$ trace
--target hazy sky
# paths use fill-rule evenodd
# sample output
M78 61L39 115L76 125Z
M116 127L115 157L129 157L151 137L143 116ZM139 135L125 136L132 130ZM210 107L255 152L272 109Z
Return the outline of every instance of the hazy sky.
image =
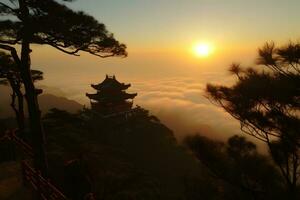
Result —
M188 0L83 0L78 0L70 5L78 10L84 10L106 24L109 29L115 33L118 38L128 44L131 50L143 50L150 49L158 52L160 48L173 48L178 51L180 47L186 47L197 40L207 39L220 45L245 45L252 46L271 39L278 40L287 39L291 37L297 37L299 32L299 15L300 1L296 0Z
M226 72L226 68L233 61L243 62L247 65L254 63L257 48L267 41L273 40L280 44L292 40L298 40L300 35L299 17L300 0L294 0L140 0L78 0L74 3L68 3L69 6L77 10L82 10L104 23L117 39L128 46L129 57L125 58L111 58L103 59L84 54L80 57L65 55L49 47L39 47L35 46L32 55L33 66L45 72L45 79L41 84L48 86L49 91L54 91L56 87L69 98L88 104L88 100L85 96L86 91L91 91L89 84L101 81L106 74L115 74L120 81L132 83L132 91L136 91L140 94L135 98L137 103L150 109L175 129L185 132L199 131L199 127L213 127L213 129L224 130L228 133L238 131L238 123L230 121L228 116L219 109L210 104L203 96L203 89L207 82L229 83L231 79ZM194 44L204 41L214 45L214 52L206 58L199 58L191 51Z
M237 61L251 63L256 53L256 49L266 41L273 40L280 43L290 40L295 40L299 38L300 32L299 22L300 16L300 0L294 0L191 0L78 0L67 5L77 10L83 10L105 24L109 31L113 32L116 38L128 46L129 57L125 59L109 58L105 60L90 56L84 56L75 59L69 56L64 56L60 53L55 53L47 48L35 53L33 62L38 65L47 67L49 78L51 74L62 68L71 74L69 67L73 68L74 72L82 74L83 66L87 71L113 73L138 77L145 76L152 78L158 76L158 72L163 76L191 75L198 76L203 72L223 71L233 61ZM213 44L215 50L213 55L201 60L191 52L192 46L199 41L205 41Z

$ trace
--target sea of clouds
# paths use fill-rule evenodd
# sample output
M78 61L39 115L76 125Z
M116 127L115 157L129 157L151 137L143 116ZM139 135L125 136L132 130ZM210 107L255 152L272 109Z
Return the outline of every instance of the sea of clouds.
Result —
M167 78L158 80L146 82L144 81L136 82L132 89L138 93L135 103L151 111L151 113L159 117L160 120L173 130L176 136L179 140L188 135L198 133L214 138L225 139L234 134L240 134L239 123L217 106L212 104L206 97L205 90L206 84L200 83L197 80L189 78Z
M219 107L215 105L206 98L205 89L207 82L223 84L231 82L224 75L208 74L199 79L187 77L174 77L150 79L136 79L128 77L117 77L120 82L131 83L131 86L128 92L134 93L137 92L138 94L134 100L134 104L141 106L149 110L151 114L156 116L165 124L174 131L176 138L180 140L186 136L197 133L213 138L226 139L235 134L240 134L239 122L234 119ZM65 96L70 99L75 100L89 107L89 101L85 94L87 92L95 92L90 86L91 78L75 84L68 84L68 88L47 87L43 86L46 93L51 93L60 96ZM98 81L99 77L98 75L97 81L91 81L94 83L101 82L104 78Z

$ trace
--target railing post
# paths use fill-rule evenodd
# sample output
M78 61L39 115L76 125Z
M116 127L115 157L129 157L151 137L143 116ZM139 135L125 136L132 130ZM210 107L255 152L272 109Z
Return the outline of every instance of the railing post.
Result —
M23 185L26 186L28 185L27 180L28 182L27 178L26 165L26 164L24 160L21 161L21 166L22 180Z
M46 184L46 192L45 197L48 199L50 199L50 196L53 191L52 190L51 186L51 182L49 178L45 181L47 181Z
M34 175L36 178L36 182L37 192L36 190L37 198L38 200L42 200L42 192L41 187L42 187L41 183L42 185L41 177L41 173L38 169L34 174Z

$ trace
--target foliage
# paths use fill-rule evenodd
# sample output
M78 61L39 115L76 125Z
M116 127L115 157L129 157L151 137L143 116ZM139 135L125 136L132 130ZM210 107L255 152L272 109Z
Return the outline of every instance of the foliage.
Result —
M12 91L11 98L11 104L10 104L15 113L17 122L18 122L18 127L20 132L24 132L25 126L24 102L23 97L24 96L22 90L23 85L23 81L21 77L21 74L17 67L17 66L10 54L0 51L0 85L8 85L10 86ZM42 72L38 70L31 70L31 74L33 81L43 80L43 72ZM17 98L17 102L16 104L16 100ZM18 106L15 105L18 104Z
M12 57L8 54L2 51L0 51L0 84L7 85L9 81L8 79L11 78L12 81L17 83L22 84L22 81L20 73ZM35 81L43 80L43 72L38 70L31 70L32 79Z
M286 181L286 185L293 196L299 182L300 164L300 115L299 117L300 99L300 44L291 42L286 45L281 47L276 47L274 43L267 43L258 51L259 55L257 61L258 66L245 69L238 64L233 64L229 71L237 76L237 82L231 87L208 84L206 89L209 100L210 99L235 118L240 121L242 131L266 143L272 156L274 161L277 165ZM263 71L260 67L264 67Z
M63 183L62 165L66 160L81 159L87 167L87 172L92 178L92 188L98 198L115 200L120 199L175 199L184 196L184 186L182 179L188 175L188 177L201 176L203 191L206 187L205 176L193 158L186 153L185 150L178 145L171 131L161 123L145 109L139 107L133 110L132 115L122 119L121 117L103 118L89 109L85 109L76 114L72 114L61 110L53 109L43 119L48 140L48 153L51 178L59 183Z
M22 42L24 31L24 25L28 26L29 30L29 42L32 43L44 45L44 44L49 45L65 53L77 55L79 51L84 51L101 57L116 56L126 56L126 46L114 39L113 35L107 31L105 25L83 12L79 11L73 11L63 4L60 3L53 0L45 0L41 1L37 0L18 1L19 6L23 2L28 10L28 16L26 16L26 20L19 14L22 8L20 7L13 7L14 4L11 5L2 3L0 5L0 13L3 15L9 15L17 17L17 20L8 19L0 21L0 43L7 44L18 44Z
M273 165L269 162L268 158L258 153L255 145L244 138L236 135L229 138L226 143L215 141L199 135L196 135L185 138L185 143L199 161L208 167L212 176L223 181L219 183L222 190L224 200L228 198L239 199L280 199L282 190L281 179ZM230 192L234 190L237 191L233 194Z
M30 71L31 67L31 59L30 54L32 51L31 44L48 45L53 47L67 54L76 55L81 51L87 52L100 57L121 56L126 56L126 46L120 43L114 38L112 34L107 31L104 24L100 23L92 17L82 12L70 10L64 3L53 0L11 0L5 3L0 2L0 14L5 16L0 22L0 48L10 52L21 75L25 87L28 109L30 126L30 130L32 134L34 157L34 164L37 169L40 169L43 175L47 176L47 159L45 153L45 138L37 96L41 92L35 88ZM20 46L20 53L17 52L16 46Z

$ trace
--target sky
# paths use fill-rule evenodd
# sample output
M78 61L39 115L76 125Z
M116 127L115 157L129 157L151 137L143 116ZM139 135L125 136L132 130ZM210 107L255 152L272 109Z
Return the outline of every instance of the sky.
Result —
M208 135L225 138L233 134L239 133L239 123L210 102L203 96L206 83L214 83L230 85L234 80L226 71L231 62L240 62L246 66L254 65L257 49L268 41L274 41L279 45L292 40L298 40L300 35L299 17L300 0L294 0L154 0L78 0L67 5L76 10L81 10L93 16L98 20L106 25L107 29L121 42L126 44L129 53L127 58L109 58L103 59L82 53L80 57L65 55L49 47L33 46L32 61L32 67L45 72L45 80L39 83L40 87L47 88L45 92L54 93L66 96L88 106L89 102L85 96L85 92L93 92L89 84L101 82L104 78L105 74L114 75L122 82L133 84L130 91L139 93L134 102L148 109L174 130L178 138L197 132L204 132ZM200 42L209 43L214 49L208 57L196 57L193 47Z

